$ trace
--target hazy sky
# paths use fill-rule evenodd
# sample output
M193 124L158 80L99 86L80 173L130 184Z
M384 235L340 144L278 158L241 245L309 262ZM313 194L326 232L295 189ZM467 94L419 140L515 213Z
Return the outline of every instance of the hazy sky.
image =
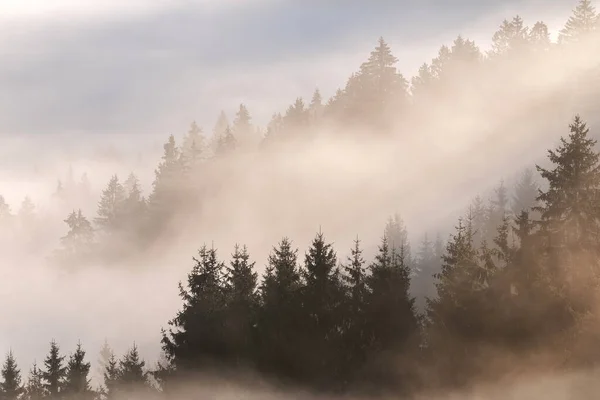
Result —
M0 0L0 134L21 133L121 132L134 133L182 133L195 118L210 131L220 108L230 112L241 102L246 102L258 123L264 124L275 110L282 110L298 96L309 97L316 86L328 97L366 57L380 35L387 39L400 60L400 70L410 76L421 63L432 58L441 44L449 42L460 33L473 38L484 47L500 22L519 13L530 24L541 18L554 30L562 25L576 0L325 0L170 0L127 0Z

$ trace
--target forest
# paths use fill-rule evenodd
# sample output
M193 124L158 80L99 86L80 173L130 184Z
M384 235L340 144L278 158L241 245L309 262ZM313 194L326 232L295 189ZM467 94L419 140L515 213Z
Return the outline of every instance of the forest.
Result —
M561 59L560 73L570 74L568 86L527 98L534 104L491 133L501 135L504 130L527 131L529 121L540 119L560 131L560 139L540 161L534 158L514 183L494 182L490 197L474 197L446 236L443 228L426 234L412 244L400 210L382 224L379 237L363 237L351 220L344 223L356 240L345 249L329 240L326 230L315 225L313 239L305 249L298 249L293 237L284 236L272 244L266 260L255 258L243 242L223 251L217 242L202 244L196 254L190 254L187 279L179 283L180 308L161 332L162 359L154 365L146 364L135 343L123 354L115 354L107 341L97 362L103 381L91 384L92 362L81 341L70 354L51 338L44 363L18 360L9 348L1 370L0 400L76 399L181 398L182 388L191 383L225 379L256 386L267 383L273 387L333 395L409 397L418 394L466 388L532 371L575 371L598 366L600 352L596 350L600 316L600 153L596 145L600 60L582 64L581 55L600 49L600 16L590 0L579 0L555 42L543 21L528 27L520 16L502 22L492 38L492 48L484 52L472 40L459 36L409 80L395 68L398 61L383 38L342 88L326 101L317 89L308 103L300 97L283 112L275 112L267 127L254 126L248 106L241 104L231 122L223 111L209 135L194 121L182 139L169 135L150 190L145 191L136 173L112 176L96 199L88 175L59 179L51 199L63 217L39 211L30 196L14 207L0 197L0 250L40 257L49 267L73 274L86 269L130 266L135 270L180 239L212 234L197 213L243 171L276 168L276 157L320 146L324 141L389 143L408 129L417 133L416 152L428 141L428 131L444 126L444 117L459 112L473 115L469 121L485 132L485 117L508 115L507 108L494 100L514 89L516 99L531 96L534 76L547 76L547 63ZM337 213L334 205L320 202L327 189L313 195L324 215ZM58 222L64 227L62 238L51 237ZM277 183L284 187L296 185L283 174ZM522 65L528 64L528 84L523 84ZM447 132L449 142L462 125L456 125ZM283 214L294 207L292 203L277 209ZM378 241L376 248L366 249L364 242ZM91 215L84 204L98 205ZM469 97L477 89L482 101Z

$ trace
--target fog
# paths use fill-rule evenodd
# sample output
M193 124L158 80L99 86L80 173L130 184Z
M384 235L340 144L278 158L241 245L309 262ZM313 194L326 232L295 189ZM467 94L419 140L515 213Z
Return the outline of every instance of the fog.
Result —
M50 200L59 179L64 181L70 170L76 180L85 172L91 184L93 200L77 205L93 220L101 191L114 173L124 180L131 171L137 174L147 197L168 135L174 133L179 141L194 118L209 138L219 109L234 110L241 101L247 105L257 125L264 127L273 111L283 111L297 95L308 99L315 86L324 87L324 98L333 95L371 50L334 53L310 58L311 62L281 59L246 72L232 60L225 74L211 76L203 72L192 79L207 91L190 95L182 76L159 76L156 89L174 85L163 101L150 100L147 109L141 94L124 93L117 103L141 121L138 125L109 103L121 93L112 93L98 103L80 103L67 86L64 96L50 80L56 72L62 85L77 86L78 81L69 82L60 70L50 67L39 81L12 87L18 97L7 109L16 113L7 117L0 136L0 192L16 213L23 198L29 195L47 222L37 244L42 254L30 254L11 239L0 245L0 302L4 305L1 316L0 351L13 350L24 374L35 359L40 364L53 337L68 354L81 339L95 370L98 351L106 339L119 355L135 342L149 365L158 360L160 332L181 306L177 284L189 271L198 247L214 244L223 259L228 259L235 243L246 244L260 272L273 245L285 235L291 238L301 254L320 228L344 260L357 234L364 239L369 255L375 250L387 217L397 212L402 216L415 246L424 233L447 235L475 195L487 196L502 178L510 186L522 169L543 161L547 149L555 145L575 113L582 113L594 130L598 123L585 95L554 101L573 85L573 77L600 63L600 55L583 51L587 43L564 54L553 53L534 60L523 56L477 77L476 84L465 87L460 100L432 99L429 109L397 118L394 137L381 137L361 131L358 138L347 139L336 125L321 126L318 140L261 153L251 150L232 162L227 173L206 176L213 186L220 179L219 190L207 194L196 212L175 220L160 240L160 248L148 250L120 267L98 265L76 271L65 271L48 265L46 258L66 232L66 211ZM461 28L411 39L410 52L403 50L398 69L409 78L419 64L435 56L442 37L447 44L464 31L473 32L466 37L490 37L503 18L513 17L496 10L481 10L477 33L466 20ZM458 393L455 398L535 398L552 392L551 400L572 399L571 389L588 376L586 371L573 376L543 377L517 384L507 393L505 387L477 388L475 394ZM68 1L48 8L44 2L8 2L0 6L14 26L30 26L34 13L40 24L51 23L43 15L67 11L88 17L103 10L103 20L122 12L149 11L147 2L121 9L120 2L88 10ZM524 6L527 12L564 23L570 7L549 10L532 3ZM496 72L509 67L513 74L510 83L496 79ZM198 104L213 104L203 111L188 99L203 98ZM167 100L177 107L187 102L185 109L160 108ZM0 82L11 82L11 75L0 71ZM150 11L160 21L160 5ZM377 35L360 39L374 45ZM137 72L130 69L128 77L133 80ZM235 397L233 389L222 398ZM98 133L92 130L96 120L99 124ZM40 112L52 102L49 113ZM531 27L537 20L525 20ZM168 67L158 73L170 74ZM312 64L306 72L298 70Z

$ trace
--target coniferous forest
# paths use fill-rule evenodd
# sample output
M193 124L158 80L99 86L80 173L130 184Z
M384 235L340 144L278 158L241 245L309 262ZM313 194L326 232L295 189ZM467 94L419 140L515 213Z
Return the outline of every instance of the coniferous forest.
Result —
M36 208L35 200L27 196L20 205L9 205L0 195L0 225L3 251L16 248L67 274L91 268L118 268L129 263L139 267L179 238L193 239L198 232L210 236L197 211L240 173L256 166L275 168L268 160L330 141L367 143L391 141L407 129L420 136L419 149L428 142L428 130L441 127L453 113L472 114L472 120L448 128L448 142L471 122L486 132L485 118L508 119L507 107L494 101L513 90L516 104L526 98L530 107L510 116L511 121L495 125L495 136L511 129L524 136L530 120L544 121L561 135L555 146L537 151L513 185L498 179L489 197L475 196L449 230L430 231L413 242L401 215L411 210L400 210L381 225L379 237L363 237L350 219L344 225L356 238L353 243L332 243L325 228L314 227L313 239L306 248L298 248L294 237L283 236L271 245L267 259L256 259L242 240L231 249L220 248L218 242L199 243L197 253L188 255L187 278L179 283L180 306L161 332L161 361L147 364L135 343L123 354L116 354L106 342L97 365L81 343L58 343L49 337L47 357L40 362L18 359L8 347L1 371L0 400L180 398L182 388L192 382L232 381L330 395L380 396L393 394L396 398L470 388L476 383L496 382L531 372L565 372L596 368L600 360L597 344L600 330L600 164L598 107L600 60L582 62L579 55L597 53L600 36L600 16L590 0L579 0L555 41L542 21L529 26L518 16L501 22L487 51L461 35L409 79L396 69L398 60L382 37L364 62L331 99L324 99L317 89L309 102L299 97L283 112L276 112L266 128L254 125L248 106L241 104L231 118L222 112L210 133L194 121L183 137L167 136L151 187L145 190L136 173L112 176L108 182L92 183L84 172L78 179L72 170L56 184L52 199L61 211L62 237L49 237L57 218ZM534 87L536 76L567 73L569 85L541 92ZM309 196L325 215L336 214L336 207L326 202L326 188ZM91 383L93 367L101 370L102 380ZM99 198L94 197L93 185L104 185ZM278 213L293 210L294 204L277 207ZM282 174L277 184L295 186ZM97 207L92 214L83 206L91 202ZM477 89L480 102L468 97ZM61 346L77 346L68 354Z

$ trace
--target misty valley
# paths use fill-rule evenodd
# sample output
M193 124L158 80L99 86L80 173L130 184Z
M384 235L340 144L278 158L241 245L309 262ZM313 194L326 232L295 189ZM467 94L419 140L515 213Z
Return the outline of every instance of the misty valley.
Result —
M251 114L254 92L231 112L221 111L210 130L195 120L182 135L135 135L69 134L43 137L0 133L0 242L2 318L0 349L5 355L0 371L0 400L261 398L328 399L588 399L597 398L600 354L600 154L596 140L600 135L600 16L591 0L578 0L555 33L541 20L529 25L519 15L501 22L486 48L459 34L411 77L400 73L402 62L382 36L350 77L329 98L312 86L309 102L301 96L263 125ZM147 56L153 60L169 59L168 49Z

